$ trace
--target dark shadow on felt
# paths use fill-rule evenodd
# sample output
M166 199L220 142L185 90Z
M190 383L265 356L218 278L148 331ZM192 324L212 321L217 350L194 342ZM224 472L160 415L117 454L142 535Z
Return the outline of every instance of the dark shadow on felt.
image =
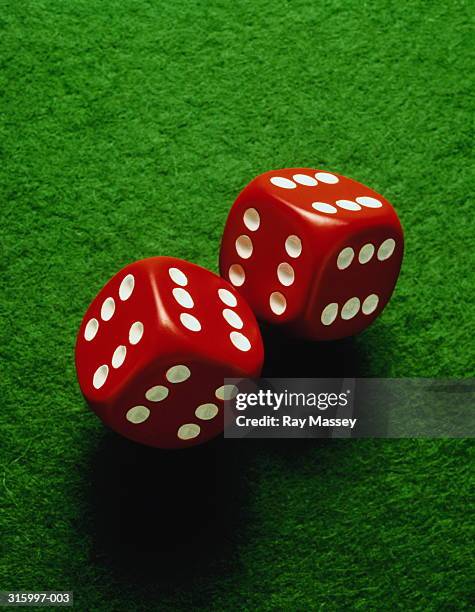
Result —
M241 537L247 521L243 513L246 506L246 472L250 460L245 446L220 438L204 445L181 451L166 451L143 446L129 441L111 432L106 432L92 459L91 470L91 502L93 518L93 560L134 581L137 585L147 583L162 586L183 585L184 578L188 576L197 578L211 565L226 561L226 571L232 571L235 536Z
M261 378L317 378L340 379L342 385L345 378L367 378L371 369L370 359L374 342L387 347L385 352L389 355L393 340L390 329L379 323L377 328L373 327L371 333L329 342L315 342L291 337L281 330L266 326L261 326L266 358ZM306 439L302 438L272 439L261 440L262 448L281 456L290 458L309 451L313 452L316 443L325 444L332 443L330 429L327 437ZM363 416L367 399L363 382L357 382L355 388L355 404L353 416ZM382 422L387 420L387 413L383 409L378 415L380 431L384 426ZM334 417L338 415L329 413L325 416ZM353 438L351 432L348 438Z
M265 361L262 374L262 378L357 378L374 377L374 365L371 361L371 355L376 352L386 360L378 363L378 377L384 377L388 369L393 363L392 348L396 343L392 329L380 321L376 321L370 328L357 336L334 341L322 342L309 341L290 337L282 329L265 326L261 326L265 349ZM385 350L376 351L375 343L379 349L382 345Z
M356 377L360 376L360 364L359 347L353 337L331 342L314 342L290 337L278 329L263 326L261 329L264 341L266 358L263 370L262 377L275 378L335 378Z
M106 432L91 460L91 507L93 519L93 561L104 565L137 584L180 586L186 576L197 577L210 566L222 565L226 572L232 572L236 557L234 552L237 539L242 540L246 532L248 486L257 453L274 454L291 459L315 452L316 447L331 444L329 440L314 439L230 440L220 439L183 451L166 451L143 446L129 441L111 432ZM356 377L360 375L361 355L355 340L351 338L335 342L319 343L290 339L276 330L262 329L267 355L262 377Z

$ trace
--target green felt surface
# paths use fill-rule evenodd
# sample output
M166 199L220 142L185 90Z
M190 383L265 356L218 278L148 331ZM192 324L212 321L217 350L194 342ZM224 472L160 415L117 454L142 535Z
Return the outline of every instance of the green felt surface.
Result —
M312 166L341 172L375 188L393 202L405 228L407 244L404 265L393 300L375 324L354 340L320 347L293 346L303 356L300 375L468 377L474 375L473 206L468 202L474 186L470 165L473 111L468 96L473 80L472 8L468 2L322 0L318 2L103 0L1 0L0 142L1 242L0 589L73 589L78 610L214 610L469 609L473 568L473 526L469 494L473 447L468 440L253 441L219 441L185 453L166 453L133 445L107 431L85 406L76 383L73 356L75 337L84 310L105 281L129 261L160 254L182 257L216 270L220 237L228 209L241 188L259 172L286 166ZM285 376L295 364L292 353L273 337L266 371Z

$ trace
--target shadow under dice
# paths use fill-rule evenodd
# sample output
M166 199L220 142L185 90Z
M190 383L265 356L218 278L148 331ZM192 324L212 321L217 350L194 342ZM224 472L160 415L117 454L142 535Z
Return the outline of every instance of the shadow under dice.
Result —
M86 400L101 419L114 430L135 441L163 448L184 447L207 441L223 431L223 401L233 394L234 389L223 385L224 378L243 377L257 377L261 371L263 359L262 341L255 317L246 302L231 285L218 276L194 264L169 257L157 257L130 264L111 279L92 302L85 315L79 330L76 346L76 366L79 383Z
M331 340L353 335L363 330L380 314L390 298L397 280L403 256L403 232L397 215L390 203L375 191L353 180L337 174L305 168L271 171L257 177L239 195L228 216L221 245L220 262L221 275L230 281L247 300L258 319L287 327L291 333L311 339Z

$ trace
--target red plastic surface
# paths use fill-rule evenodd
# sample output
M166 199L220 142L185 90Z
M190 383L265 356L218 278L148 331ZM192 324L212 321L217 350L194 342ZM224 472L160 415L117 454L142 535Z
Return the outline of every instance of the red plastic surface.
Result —
M246 302L229 283L211 272L191 263L168 257L157 257L136 262L124 268L107 283L90 305L80 326L76 346L76 365L79 384L86 400L101 419L114 430L135 441L164 448L186 447L203 442L219 434L223 428L223 401L214 394L226 377L257 377L260 373L263 361L263 345L256 319ZM169 382L166 372L178 365L187 366L191 376L181 382ZM159 401L151 401L145 396L151 387L165 387L169 395ZM134 279L133 291L125 301L120 297L120 285L130 274ZM101 314L104 302L112 297L116 309L108 321ZM117 367L112 365L114 352L121 346L126 348L125 360ZM87 340L85 335L92 318L98 322L98 328L93 338ZM143 333L137 342L139 335L128 337L133 323L143 324ZM94 385L94 375L104 365L107 369L107 378L97 376L98 389ZM184 439L177 434L183 425L192 425L187 434L193 437ZM224 303L217 292L224 289L229 292L226 296L231 305ZM197 409L204 404L215 404L217 411L214 417L212 407ZM170 276L170 269L176 269L182 274L174 275L178 282ZM181 318L182 314L191 328L187 328Z
M254 179L239 195L228 216L221 244L220 269L222 276L229 280L232 267L238 265L244 270L245 281L235 287L247 300L259 320L287 327L291 333L311 339L331 340L353 335L362 331L380 314L391 297L401 266L404 245L402 228L396 213L388 201L370 188L336 173L306 168L294 168L267 172ZM292 266L294 281L289 285L281 283L277 271L280 264ZM345 269L339 269L337 263L340 252L346 248L354 249L354 259ZM285 246L289 236L297 236L301 244L301 254L295 248L288 253ZM330 304L334 304L335 317L331 323L323 323L323 311ZM385 259L380 259L384 251L381 245L395 240L394 251ZM361 254L364 264L358 260L363 246L373 244L374 254L365 262L365 250ZM276 312L271 309L271 295L278 294ZM257 211L259 218L258 228L255 215L252 210ZM374 294L379 302L371 313L375 301Z

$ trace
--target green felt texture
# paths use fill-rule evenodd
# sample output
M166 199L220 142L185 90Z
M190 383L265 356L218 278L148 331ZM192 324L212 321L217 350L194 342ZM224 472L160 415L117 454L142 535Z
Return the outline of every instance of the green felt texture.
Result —
M466 377L474 375L474 210L469 201L475 180L470 164L472 140L473 7L469 1L324 0L317 2L105 0L1 0L0 146L1 248L1 368L0 589L73 589L79 610L468 610L473 572L473 532L469 496L473 446L469 440L219 441L187 452L168 453L136 446L107 431L84 403L74 376L74 338L86 307L106 281L129 261L162 254L181 257L216 270L220 238L227 212L238 192L257 174L278 167L309 166L338 171L377 189L395 205L405 229L407 243L403 269L392 301L374 325L354 340L317 347L291 344L301 358L300 376L351 374L372 377ZM269 334L266 373L295 374L295 358L284 341Z

